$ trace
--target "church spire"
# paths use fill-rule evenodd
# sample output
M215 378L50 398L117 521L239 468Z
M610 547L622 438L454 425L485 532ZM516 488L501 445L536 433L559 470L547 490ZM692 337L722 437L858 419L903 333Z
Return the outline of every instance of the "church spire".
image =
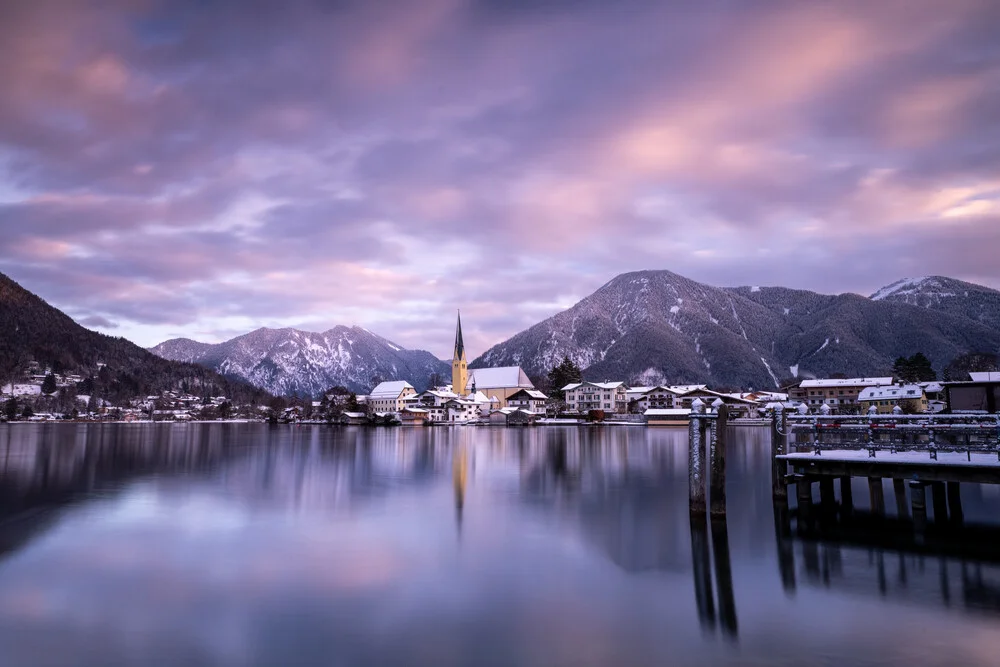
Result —
M452 363L452 391L460 396L466 395L466 389L468 382L468 378L467 361L462 332L460 314L459 312L457 323L454 352Z
M454 360L465 358L465 351L461 325L460 310L458 314L454 353Z

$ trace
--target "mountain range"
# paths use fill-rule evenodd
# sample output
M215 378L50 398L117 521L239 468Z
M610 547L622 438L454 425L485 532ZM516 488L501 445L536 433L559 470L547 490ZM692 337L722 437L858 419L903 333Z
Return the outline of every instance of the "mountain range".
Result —
M163 359L123 338L107 336L84 328L68 316L24 288L4 274L0 274L0 386L20 377L31 361L59 373L78 373L93 380L95 391L100 397L113 401L157 394L165 390L183 390L202 395L224 395L239 402L263 402L271 398L265 392L242 381L226 378L202 366Z
M410 381L419 391L428 388L432 374L450 375L450 366L424 350L407 350L361 327L337 326L322 333L308 332L290 328L277 329L263 328L218 344L206 344L183 338L169 340L151 348L151 352L167 359L195 363L212 369L226 376L244 380L275 394L312 396L338 385L359 393L366 393L381 380L403 379Z
M470 367L520 365L532 377L541 378L566 355L581 367L587 380L620 379L636 384L703 382L718 386L768 388L792 378L821 377L837 373L852 375L890 374L894 359L922 351L939 371L960 353L1000 351L1000 291L941 276L901 280L866 297L855 294L827 295L781 287L720 288L699 283L665 270L623 273L575 305L486 350ZM92 371L104 362L113 378L107 391L130 396L183 386L213 392L251 396L257 387L273 394L316 394L337 384L363 394L381 379L405 379L421 390L437 375L447 382L449 365L425 351L406 349L363 328L338 326L322 333L263 328L216 345L181 338L165 341L148 352L126 340L89 331L0 273L0 373L28 359L62 370Z
M715 288L663 270L621 274L569 309L535 325L486 351L470 367L521 365L531 377L542 376L566 355L583 369L585 379L624 379L633 383L698 382L737 387L773 388L792 378L821 377L836 373L852 375L889 375L895 358L923 351L938 370L965 351L1000 351L1000 291L940 276L898 281L867 298L856 294L826 295L780 287Z

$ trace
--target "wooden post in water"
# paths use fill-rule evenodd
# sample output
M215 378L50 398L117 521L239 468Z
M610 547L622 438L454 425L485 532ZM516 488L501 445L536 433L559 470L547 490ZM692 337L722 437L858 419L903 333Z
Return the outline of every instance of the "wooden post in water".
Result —
M695 399L692 404L692 411L689 418L689 509L692 516L704 516L706 512L706 495L705 442L706 419L702 413L705 404L699 399Z
M835 496L834 477L825 476L820 478L819 484L820 486L820 494L822 509L823 513L834 513L836 504Z
M936 481L931 483L931 487L933 503L934 518L935 524L942 524L946 522L948 517L948 507L945 483Z
M925 485L922 481L909 481L912 514L914 522L914 526L918 533L922 533L926 527L927 516L926 509L926 498Z
M841 503L841 517L848 516L853 512L853 495L850 476L844 476L840 478Z
M787 463L775 457L788 453L787 421L786 414L783 408L779 405L772 416L771 431L772 487L772 496L774 500L787 500L787 485L785 479L787 472Z
M902 519L909 518L909 509L907 501L906 488L905 480L901 478L893 478L894 493L897 512L897 516Z
M950 516L952 521L959 524L963 522L964 518L964 514L961 503L960 482L947 482L947 494Z
M885 512L885 506L884 493L882 485L882 478L876 477L868 477L869 488L870 504L872 513L878 516L884 516Z
M801 531L809 520L811 515L812 503L812 479L806 476L799 476L796 481L797 499L798 503L797 512L797 529Z
M718 405L713 404L716 409L716 418L711 424L709 450L711 471L710 476L710 513L712 519L724 519L726 515L726 451L727 439L728 407L717 398Z

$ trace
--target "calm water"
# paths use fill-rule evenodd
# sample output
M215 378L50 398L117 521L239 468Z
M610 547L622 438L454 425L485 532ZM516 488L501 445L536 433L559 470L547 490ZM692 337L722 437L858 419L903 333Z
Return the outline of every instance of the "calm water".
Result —
M0 666L221 665L567 665L903 665L1000 666L1000 568L960 552L946 558L840 541L782 537L770 499L766 429L733 429L729 448L728 525L707 531L687 518L686 432L628 427L353 429L251 425L0 425ZM1000 500L994 487L964 489L966 522L999 522Z

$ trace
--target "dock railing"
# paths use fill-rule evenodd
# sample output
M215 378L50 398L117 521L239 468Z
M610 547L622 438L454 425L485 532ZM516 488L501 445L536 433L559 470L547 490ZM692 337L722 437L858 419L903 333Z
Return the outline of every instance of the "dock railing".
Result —
M790 413L785 418L789 449L793 446L797 452L812 450L818 456L825 450L866 449L870 458L875 458L879 452L927 451L931 460L936 460L939 451L967 453L970 460L972 453L995 453L1000 461L1000 414L941 414L937 415L917 414L815 415Z

